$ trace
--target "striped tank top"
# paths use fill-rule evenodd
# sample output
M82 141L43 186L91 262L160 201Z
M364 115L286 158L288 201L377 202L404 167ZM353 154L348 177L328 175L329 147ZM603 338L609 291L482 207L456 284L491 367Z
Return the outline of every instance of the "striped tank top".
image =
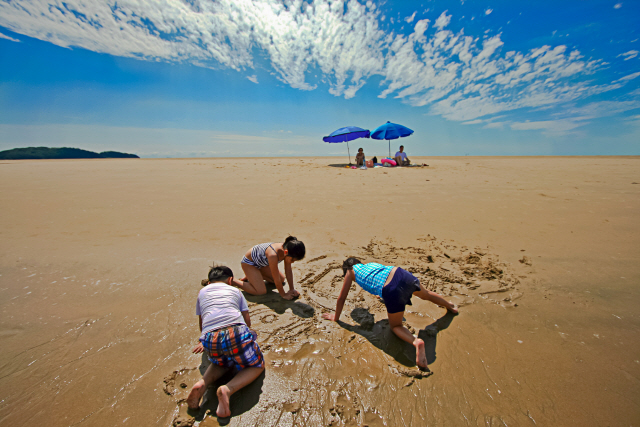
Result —
M382 289L391 271L395 267L391 266L386 266L376 263L369 263L365 264L357 264L352 267L355 274L356 283L369 293L380 297Z
M247 257L243 257L242 262L243 263L254 266L260 268L268 266L269 264L266 254L266 249L270 247L275 251L275 249L271 245L274 243L262 243L264 244L255 245L251 250L251 256L252 260L248 259Z

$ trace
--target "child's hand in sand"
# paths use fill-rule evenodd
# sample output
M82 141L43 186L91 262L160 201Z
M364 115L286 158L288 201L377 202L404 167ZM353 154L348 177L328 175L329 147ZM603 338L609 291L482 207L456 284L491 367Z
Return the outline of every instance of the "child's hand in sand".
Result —
M287 300L291 300L295 298L290 292L288 292L283 295L282 296L283 299Z
M290 294L294 297L299 297L300 295L300 294L297 290L293 289L290 289L288 293Z
M335 314L336 313L323 313L322 316L324 319L332 321L336 321Z
M192 352L195 354L199 354L204 352L204 348L202 344L203 343L199 343L196 347L193 348Z

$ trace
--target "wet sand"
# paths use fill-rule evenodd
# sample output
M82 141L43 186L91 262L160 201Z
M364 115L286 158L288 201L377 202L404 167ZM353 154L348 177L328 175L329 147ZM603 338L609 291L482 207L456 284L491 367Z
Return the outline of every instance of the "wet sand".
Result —
M316 426L485 425L640 425L640 239L640 157L445 157L413 159L431 165L424 168L349 170L336 166L343 160L334 158L7 161L0 163L0 424L16 426L202 425ZM183 401L202 369L200 357L190 353L198 338L195 299L211 262L225 263L240 275L240 258L255 243L283 240L290 233L306 243L307 258L293 267L300 299L287 303L274 292L264 297L246 297L267 363L266 374L231 398L232 419L217 421L215 390L207 391L201 413L190 416ZM390 334L382 303L359 289L351 291L339 325L322 319L320 314L333 309L341 284L340 262L349 255L407 268L427 285L462 306L460 316L446 315L444 309L416 299L406 315L406 325L425 340L432 375L423 378L416 369L414 348Z

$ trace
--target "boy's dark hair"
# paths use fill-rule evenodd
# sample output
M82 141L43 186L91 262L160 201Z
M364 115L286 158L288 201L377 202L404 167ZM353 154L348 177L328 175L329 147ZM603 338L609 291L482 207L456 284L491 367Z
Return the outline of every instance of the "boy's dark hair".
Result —
M208 275L209 283L218 282L225 282L229 277L234 277L232 270L228 267L221 265L213 265L209 271Z
M301 260L305 257L306 251L304 243L300 241L294 236L288 236L285 240L284 245L283 243L283 248L288 251L288 256L290 256L296 260Z
M353 266L357 264L362 264L362 262L358 259L354 257L348 257L343 263L342 268L343 272L343 276L346 275L347 271L352 270Z

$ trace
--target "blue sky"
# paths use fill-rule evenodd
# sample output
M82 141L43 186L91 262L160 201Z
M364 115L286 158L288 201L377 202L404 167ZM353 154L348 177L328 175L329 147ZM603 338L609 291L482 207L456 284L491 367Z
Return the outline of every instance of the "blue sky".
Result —
M97 151L116 150L136 153L143 157L273 156L345 155L345 144L323 144L322 137L343 126L354 125L372 130L388 120L415 129L415 134L401 140L410 155L640 155L640 1L384 1L319 1L71 0L64 2L45 0L0 0L0 150L29 146L73 146ZM386 154L386 141L358 140L350 146L363 146L368 156Z

